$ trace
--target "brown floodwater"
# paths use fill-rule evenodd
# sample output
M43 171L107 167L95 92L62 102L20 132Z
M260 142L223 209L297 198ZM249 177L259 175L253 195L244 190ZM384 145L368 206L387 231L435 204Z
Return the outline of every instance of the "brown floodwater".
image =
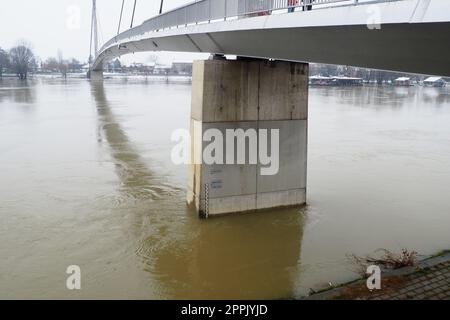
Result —
M310 88L308 183L308 205L302 208L266 211L260 213L201 220L184 204L188 168L172 164L170 160L172 130L188 127L190 114L190 83L186 81L157 81L142 79L106 79L102 85L92 85L84 79L40 79L20 82L12 79L0 79L0 298L116 299L121 298L147 299L226 298L297 298L329 282L336 284L357 278L346 258L347 253L368 254L379 248L398 251L402 248L414 249L424 256L450 247L450 89L374 87L352 88ZM82 272L82 291L66 290L66 267L79 264Z

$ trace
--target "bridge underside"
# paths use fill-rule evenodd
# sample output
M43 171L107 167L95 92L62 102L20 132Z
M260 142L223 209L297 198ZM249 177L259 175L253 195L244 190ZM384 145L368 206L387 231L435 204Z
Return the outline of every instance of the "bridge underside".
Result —
M423 23L417 24L405 23L403 24L388 24L382 25L380 30L371 30L365 25L268 29L246 30L203 33L195 33L184 35L175 34L173 35L153 37L136 41L127 42L109 49L102 54L101 62L109 60L128 53L154 51L200 52L211 53L237 55L245 57L266 58L290 61L322 63L348 65L371 68L425 74L450 76L450 33L445 31L450 29L450 23ZM97 63L95 70L102 70L102 63Z
M180 26L157 31L152 30L151 20L133 29L128 30L109 41L102 49L93 66L93 70L102 70L103 62L122 55L135 52L156 51L198 52L235 55L248 57L292 61L347 65L387 70L425 74L450 76L450 6L450 1L436 0L419 0L381 1L363 2L357 5L348 5L326 8L315 6L311 12L278 13L257 17L245 17Z

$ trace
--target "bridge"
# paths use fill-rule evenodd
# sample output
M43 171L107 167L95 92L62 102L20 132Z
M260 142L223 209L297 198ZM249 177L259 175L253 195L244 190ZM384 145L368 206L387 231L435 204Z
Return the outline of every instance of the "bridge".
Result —
M328 63L425 74L450 76L450 35L447 31L450 27L450 2L445 0L383 0L379 1L349 0L315 0L312 11L301 11L310 0L306 0L305 5L298 0L295 12L287 14L289 0L202 0L170 11L146 21L141 25L120 34L108 41L100 50L93 65L93 70L102 70L103 63L116 57L134 52L155 51L201 52L292 61Z
M191 129L192 155L202 153L204 145L203 134L209 128L216 128L224 133L227 129L276 128L280 130L280 155L279 172L274 176L261 176L257 169L262 165L192 164L187 198L203 216L302 204L306 202L306 183L308 96L308 63L327 63L423 74L450 76L450 1L443 0L200 0L159 15L114 37L97 50L90 71L92 79L101 79L104 63L122 55L138 52L162 51L214 53L215 59L194 62ZM226 60L223 55L236 55L238 60Z

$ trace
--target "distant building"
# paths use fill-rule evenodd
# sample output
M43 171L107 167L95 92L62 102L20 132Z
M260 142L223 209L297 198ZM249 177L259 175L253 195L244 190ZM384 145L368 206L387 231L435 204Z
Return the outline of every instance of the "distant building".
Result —
M174 62L172 65L171 72L172 74L181 75L192 75L192 63L188 62Z
M333 77L328 77L317 75L319 76L311 76L309 79L309 81L310 85L315 86L328 86L333 84Z
M340 86L362 86L363 84L363 80L362 78L350 77L343 76L333 77L333 85Z
M107 72L112 73L121 73L122 71L122 67L121 63L119 59L114 60L114 61L107 64Z
M444 87L446 84L445 80L441 77L429 77L423 81L424 86L433 87Z
M318 75L320 76L310 76L309 81L310 85L315 86L362 86L363 84L363 80L362 78L352 77L341 76L329 77L322 76Z
M394 84L397 86L411 86L412 84L411 82L411 78L407 77L400 77L394 80Z
M79 73L83 72L83 63L75 59L71 59L67 64L67 68L69 73Z
M122 66L122 71L138 75L148 75L153 73L155 68L155 67L154 63L147 64L141 63L133 63L129 65L131 66L126 67L126 68Z
M169 75L171 73L172 67L173 66L165 65L156 65L154 68L153 73L157 75Z

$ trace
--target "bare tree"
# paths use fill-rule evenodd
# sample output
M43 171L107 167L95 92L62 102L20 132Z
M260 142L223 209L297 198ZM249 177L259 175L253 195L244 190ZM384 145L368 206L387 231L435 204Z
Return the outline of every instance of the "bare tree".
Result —
M8 53L4 50L0 48L0 78L2 77L4 69L9 67L9 57Z
M66 78L67 76L68 66L66 62L64 61L63 54L61 50L58 50L58 60L59 70L63 77Z
M50 57L46 59L46 60L43 64L43 69L48 72L55 72L59 70L59 63L57 59L53 57Z
M11 64L12 68L17 75L21 80L26 79L29 71L35 64L34 55L29 45L23 42L10 50L10 56Z

